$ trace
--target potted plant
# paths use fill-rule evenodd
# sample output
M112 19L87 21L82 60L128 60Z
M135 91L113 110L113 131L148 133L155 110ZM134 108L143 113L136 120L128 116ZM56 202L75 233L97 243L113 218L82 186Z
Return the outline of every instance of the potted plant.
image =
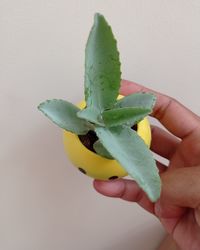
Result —
M85 93L85 100L76 106L65 100L54 99L43 102L38 107L44 114L60 127L64 130L64 144L67 154L74 165L78 167L80 171L96 179L113 179L125 176L129 174L146 193L151 201L155 202L160 197L161 182L153 155L149 149L151 137L150 126L146 116L151 113L156 99L154 95L150 93L137 93L124 97L118 95L119 91L121 79L119 53L117 49L117 45L111 29L104 17L100 14L95 14L94 20L94 24L89 35L85 52L85 79L84 83Z

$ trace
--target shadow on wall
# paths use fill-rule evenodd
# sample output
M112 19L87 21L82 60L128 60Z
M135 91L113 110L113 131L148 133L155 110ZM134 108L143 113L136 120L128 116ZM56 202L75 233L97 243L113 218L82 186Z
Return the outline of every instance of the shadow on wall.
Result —
M1 187L0 191L2 207L1 208L1 224L0 228L4 233L5 239L0 242L0 248L5 250L7 245L12 249L57 249L58 244L64 249L77 249L80 243L85 245L87 249L91 245L94 250L97 242L87 242L88 237L93 233L95 238L104 228L104 223L100 225L103 216L107 216L107 207L101 207L106 204L106 198L102 204L103 197L98 203L98 197L91 188L91 179L87 178L83 178L82 174L68 162L63 147L61 130L50 124L34 128L34 131L24 131L23 139L13 141L8 154L4 156L4 163L1 167L0 183ZM106 243L106 249L98 249L101 250L134 250L152 250L148 248L144 249L144 238L147 246L158 246L158 237L161 238L163 234L159 227L142 224L136 231L127 229L122 233L123 240L120 239ZM93 201L93 209L90 214L85 212ZM115 223L119 214L114 214L112 218ZM79 235L79 241L77 242L72 239L77 235ZM122 228L126 227L126 225L122 225ZM86 199L90 199L89 203ZM120 209L117 205L116 209Z
M4 181L7 180L9 184L9 181L15 180L17 185L19 182L23 182L25 186L30 182L37 187L38 185L42 185L51 188L56 188L56 185L61 187L58 189L64 188L66 193L67 192L66 188L70 186L75 188L74 192L78 191L78 186L76 191L76 185L74 185L74 179L77 178L77 174L76 170L71 164L68 160L64 152L62 141L62 131L59 129L55 129L55 125L49 125L49 126L37 128L33 131L24 130L24 134L25 134L21 140L13 140L13 142L10 146L9 153L7 150L7 154L3 156L3 163L1 167L1 173L0 180Z
M122 250L120 249L127 250L134 250L132 249L139 250L139 249L146 250L156 250L159 246L162 240L164 239L165 235L164 228L162 231L162 228L155 225L152 226L148 224L145 224L137 229L137 231L129 231L123 241L118 241L116 240L114 245L111 246L104 250ZM157 241L159 237L160 241ZM156 235L156 237L153 236ZM145 240L145 245L144 243Z

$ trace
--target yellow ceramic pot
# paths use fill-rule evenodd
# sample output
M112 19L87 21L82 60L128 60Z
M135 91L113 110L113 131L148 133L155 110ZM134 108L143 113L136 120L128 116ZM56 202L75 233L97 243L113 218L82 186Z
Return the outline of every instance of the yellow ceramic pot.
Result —
M126 176L127 172L120 165L116 160L108 159L100 156L86 148L82 143L77 135L67 131L64 131L64 137L63 135L64 143L64 147L67 155L70 160L73 164L75 166L83 173L95 179L105 180L118 178ZM137 124L137 131L138 135L142 138L149 148L151 141L151 132L150 125L147 118L145 118ZM82 110L85 106L85 102L82 102L78 105Z

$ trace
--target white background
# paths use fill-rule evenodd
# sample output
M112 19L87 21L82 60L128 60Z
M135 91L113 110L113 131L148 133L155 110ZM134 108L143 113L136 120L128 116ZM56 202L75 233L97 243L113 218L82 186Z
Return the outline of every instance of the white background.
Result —
M5 250L139 250L155 250L163 237L164 231L157 220L152 216L134 204L104 197L96 193L92 187L92 180L79 173L67 160L63 150L61 130L51 123L37 110L37 106L41 101L52 98L62 98L75 103L83 98L84 49L88 34L93 22L93 13L98 12L104 14L110 24L117 39L121 57L123 77L138 82L174 97L196 112L200 112L199 92L200 74L199 70L200 60L200 0L122 0L72 0L0 0L0 185L0 249Z

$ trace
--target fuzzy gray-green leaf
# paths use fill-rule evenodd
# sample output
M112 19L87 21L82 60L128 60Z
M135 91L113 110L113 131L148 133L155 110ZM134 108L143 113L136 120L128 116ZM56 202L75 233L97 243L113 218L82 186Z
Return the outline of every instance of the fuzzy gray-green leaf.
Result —
M142 93L138 92L124 97L123 98L118 100L115 105L115 108L133 107L137 107L142 108L152 109L155 104L156 100L156 96L151 93Z
M93 145L93 147L96 153L101 156L109 159L113 159L113 158L103 145L98 139Z
M101 114L96 108L89 107L79 111L77 114L78 117L86 120L92 123L102 126L104 126Z
M133 107L131 108L121 108L113 109L106 111L103 112L102 115L105 125L109 127L121 125L127 125L131 127L133 125L141 120L151 112L151 109Z
M142 139L138 136L136 132L129 128L120 126L118 127L106 128L100 127L96 128L95 131L101 142L108 151L134 179L138 184L146 193L151 201L155 202L159 198L161 189L161 183L155 161L151 152L147 147Z
M116 41L113 35L111 28L108 24L103 16L97 13L94 18L94 24L91 31L87 42L85 54L85 96L87 107L95 107L101 111L112 107L114 104L118 95L120 85L121 77L119 55L117 48Z
M60 127L66 130L80 135L82 134L86 134L89 130L91 126L89 123L84 120L77 117L77 113L80 109L78 108L74 105L66 101L62 100L52 99L54 100L49 100L40 104L37 108L44 113L48 118Z

